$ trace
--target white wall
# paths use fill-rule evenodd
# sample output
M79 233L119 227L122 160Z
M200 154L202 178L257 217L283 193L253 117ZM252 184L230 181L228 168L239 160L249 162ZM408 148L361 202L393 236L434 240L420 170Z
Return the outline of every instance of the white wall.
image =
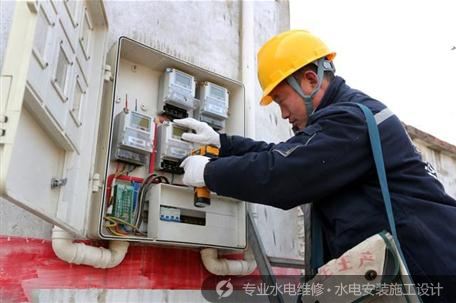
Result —
M121 1L105 1L105 7L107 12L110 30L109 39L109 47L120 37L124 35L144 43L186 61L233 79L239 79L240 75L239 65L240 49L240 39L239 35L240 27L240 3L236 1L135 1L128 2Z
M3 59L7 43L8 35L10 28L13 15L15 6L15 1L0 1L0 71L3 65Z
M437 172L438 179L442 183L445 188L446 192L451 196L456 199L456 154L448 154L437 148L433 148L429 147L426 143L418 139L413 139L414 142L418 149L422 154L423 158L430 163Z
M275 208L259 205L254 205L255 216L259 229L260 235L268 255L277 257L288 258L296 258L303 259L300 253L302 245L302 238L298 237L300 226L303 223L297 208L287 211ZM289 29L289 6L288 2L275 1L267 1L261 2L259 1L255 3L255 11L254 15L255 25L255 41L254 46L256 53L265 42L275 34ZM282 119L279 108L275 103L265 107L258 105L262 92L258 83L255 92L255 139L262 140L268 142L277 142L284 141L291 137L293 133L287 121Z

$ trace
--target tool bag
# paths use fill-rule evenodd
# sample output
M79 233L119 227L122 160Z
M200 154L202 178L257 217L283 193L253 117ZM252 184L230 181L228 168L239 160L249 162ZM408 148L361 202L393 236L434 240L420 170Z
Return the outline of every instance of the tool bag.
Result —
M360 302L398 302L422 302L418 295L403 255L397 235L396 228L386 176L378 128L374 117L370 109L363 105L355 103L362 110L366 118L370 142L379 181L388 219L391 234L385 231L373 235L346 252L338 258L330 261L318 269L318 273L301 288L301 302L333 303ZM311 236L317 235L321 245L321 227L312 221L312 229L316 229ZM322 259L322 250L320 245L320 250L312 248L312 252Z

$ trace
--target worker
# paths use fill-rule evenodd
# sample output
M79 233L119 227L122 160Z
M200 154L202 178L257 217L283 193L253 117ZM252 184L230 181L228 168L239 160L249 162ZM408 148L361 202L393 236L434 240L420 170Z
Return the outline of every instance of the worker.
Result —
M190 186L206 186L215 193L245 201L267 205L287 210L305 203L312 203L312 210L321 223L323 235L324 263L338 257L367 238L389 227L370 145L366 121L362 111L355 103L362 103L372 111L376 118L380 134L387 177L399 239L408 267L416 283L443 276L456 277L456 201L446 193L431 165L425 162L405 131L400 120L382 103L360 91L349 87L341 77L335 75L333 60L335 55L319 38L304 30L292 30L277 35L264 44L258 54L258 77L263 93L260 103L266 105L275 102L280 108L283 119L288 119L295 135L284 143L269 144L238 136L219 134L206 124L190 118L174 121L193 130L197 133L185 133L181 138L200 144L210 144L220 148L220 158L210 159L203 156L189 156L182 164L185 171L182 182ZM442 279L443 293L451 291L446 279ZM441 294L437 302L450 302L450 297Z

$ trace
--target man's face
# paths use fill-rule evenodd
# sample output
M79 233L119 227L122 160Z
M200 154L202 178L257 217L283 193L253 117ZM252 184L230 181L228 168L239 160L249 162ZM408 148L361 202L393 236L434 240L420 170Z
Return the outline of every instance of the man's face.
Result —
M293 130L295 131L303 129L307 125L308 119L307 111L304 100L286 83L282 83L272 90L271 94L270 94L274 101L279 105L283 119L288 119L289 123L292 124Z

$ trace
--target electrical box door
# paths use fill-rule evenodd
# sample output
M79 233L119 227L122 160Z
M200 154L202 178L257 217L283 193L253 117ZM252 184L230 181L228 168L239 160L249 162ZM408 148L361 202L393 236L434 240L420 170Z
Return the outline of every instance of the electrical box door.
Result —
M108 27L102 1L17 1L1 75L0 140L0 191L2 198L28 210L50 222L76 234L84 235L87 229L88 198L91 193L92 170L104 79L105 49Z

